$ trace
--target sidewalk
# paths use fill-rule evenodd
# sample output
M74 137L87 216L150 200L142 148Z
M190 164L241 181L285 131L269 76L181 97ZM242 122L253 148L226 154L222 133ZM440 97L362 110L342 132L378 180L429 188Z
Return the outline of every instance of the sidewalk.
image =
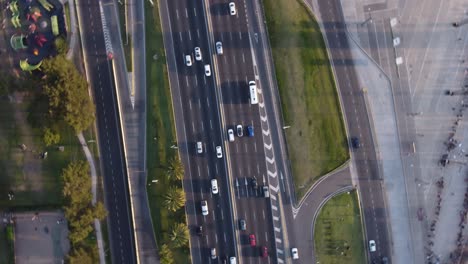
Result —
M95 205L97 200L97 175L94 160L90 151L86 143L86 141L82 133L80 133L77 135L81 144L87 160L90 166L91 177L92 181L92 204ZM96 237L98 245L100 264L104 264L106 263L104 251L104 247L101 228L100 221L95 218L94 223L96 233Z

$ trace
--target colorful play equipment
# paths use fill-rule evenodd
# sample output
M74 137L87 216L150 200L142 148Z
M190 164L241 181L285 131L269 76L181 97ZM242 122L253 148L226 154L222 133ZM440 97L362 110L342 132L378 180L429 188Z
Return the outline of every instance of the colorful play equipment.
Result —
M56 15L52 15L54 16L51 16L51 21L52 31L54 36L58 36L59 35L59 31L58 20Z
M19 16L20 15L14 15L13 17L12 15L11 21L12 25L16 28L22 27L21 26L21 22Z
M17 1L13 1L9 4L9 8L11 12L15 15L19 14L19 10L18 6Z
M41 60L38 64L34 65L29 64L27 59L25 60L20 60L20 64L19 62L20 68L24 71L33 71L37 69L41 66L42 62Z
M30 21L37 22L37 21L42 15L40 10L36 5L35 7L31 7L29 13L26 14L26 19Z
M44 8L45 9L48 11L52 11L51 10L54 6L51 4L46 0L39 0L39 2Z
M35 44L40 47L43 47L44 43L48 42L47 41L46 37L42 34L37 34L36 36L35 34L34 40Z
M10 45L11 43L12 48L16 50L23 49L27 48L27 47L24 43L25 36L23 34L19 35L14 34L11 38L10 41Z

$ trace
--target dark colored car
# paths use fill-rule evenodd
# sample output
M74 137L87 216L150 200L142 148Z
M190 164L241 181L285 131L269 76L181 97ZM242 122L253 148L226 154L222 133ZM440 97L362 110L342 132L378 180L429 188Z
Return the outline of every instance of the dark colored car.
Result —
M255 177L252 177L251 180L251 184L253 188L257 188L258 186L258 185L257 181Z
M262 246L264 247L261 247L261 257L263 258L267 258L268 256L268 248L266 246Z
M244 219L240 219L239 222L239 226L240 230L245 231L246 229L246 221Z
M383 258L382 256L382 260L381 263L384 264L389 264L389 262L388 258L384 256Z
M250 234L249 237L250 246L253 247L257 246L256 245L256 238L254 234Z
M198 226L196 230L197 234L197 235L202 236L203 234L203 226Z
M360 146L360 142L358 138L356 137L352 137L351 140L351 144L354 149L358 149Z
M248 125L250 126L247 126L247 133L248 137L253 137L254 135L254 127L252 125Z

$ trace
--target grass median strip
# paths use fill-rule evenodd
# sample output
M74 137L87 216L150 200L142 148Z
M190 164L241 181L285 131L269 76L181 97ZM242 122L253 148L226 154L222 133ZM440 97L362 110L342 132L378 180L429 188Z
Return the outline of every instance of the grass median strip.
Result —
M171 165L171 161L177 157L177 149L171 148L175 141L174 121L168 76L159 11L156 5L152 6L145 0L146 38L147 102L147 153L148 175L148 196L155 235L162 259L168 263L190 263L188 242L179 240L173 234L177 223L181 223L183 236L189 234L183 232L186 227L185 211L181 208L171 212L165 203L169 190L175 189L181 190L180 181L174 181L168 174L168 169Z
M322 176L340 166L349 159L345 131L338 96L324 42L319 26L314 18L303 5L296 0L263 0L271 45L281 100L286 129L285 132L294 180L297 200L301 199L312 184Z
M345 263L354 264L366 263L360 212L358 202L356 191L351 191L337 196L328 201L321 210L315 224L314 236L315 252L316 250L317 263Z

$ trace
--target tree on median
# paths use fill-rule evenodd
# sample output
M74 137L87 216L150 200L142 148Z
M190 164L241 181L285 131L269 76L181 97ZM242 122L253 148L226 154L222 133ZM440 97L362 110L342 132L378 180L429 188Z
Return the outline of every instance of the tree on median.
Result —
M160 258L160 263L163 264L173 264L174 262L172 251L168 245L167 244L163 244L159 252Z
M179 157L177 156L174 157L174 158L170 160L167 172L167 176L168 176L170 180L176 179L177 180L183 180L184 174L184 170L183 165Z
M182 188L176 187L172 187L171 186L165 195L164 205L165 205L167 209L174 212L183 207L186 201L185 196L185 194Z
M184 223L175 223L172 227L170 231L169 237L172 245L176 248L182 247L188 243L189 235L188 229L186 224Z

